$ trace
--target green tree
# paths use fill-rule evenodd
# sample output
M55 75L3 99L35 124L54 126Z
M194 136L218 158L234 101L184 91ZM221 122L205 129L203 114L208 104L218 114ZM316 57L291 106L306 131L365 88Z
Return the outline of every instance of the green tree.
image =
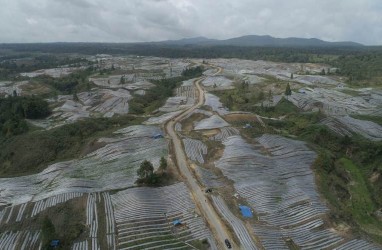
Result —
M77 94L76 90L73 94L73 100L77 102L79 101L79 99L77 95Z
M289 82L288 82L286 87L285 94L287 97L287 99L289 95L290 96L292 94Z
M151 162L146 160L144 160L140 165L139 170L138 168L137 173L140 179L146 179L150 178L153 174L154 170L154 168Z
M125 77L123 76L121 76L120 83L121 85L125 84Z
M160 160L160 164L159 168L162 172L166 170L168 166L166 159L163 157L162 156Z
M269 90L268 95L268 107L270 107L273 102L272 92L273 91Z
M51 220L47 217L45 217L42 223L41 234L42 238L42 242L45 249L49 249L49 245L51 240L55 239L56 235L55 228Z

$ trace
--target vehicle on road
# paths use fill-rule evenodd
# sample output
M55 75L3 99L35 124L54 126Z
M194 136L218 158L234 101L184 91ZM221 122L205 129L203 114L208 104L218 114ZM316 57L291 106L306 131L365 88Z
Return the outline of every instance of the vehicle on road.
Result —
M225 239L225 244L229 250L230 248L231 250L232 246L229 240L227 239Z

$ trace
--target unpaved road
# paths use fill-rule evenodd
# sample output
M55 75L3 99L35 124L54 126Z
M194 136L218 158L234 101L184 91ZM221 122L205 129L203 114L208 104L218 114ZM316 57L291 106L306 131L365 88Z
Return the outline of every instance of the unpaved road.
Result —
M200 82L205 78L201 78L194 82L199 92L198 101L196 104L165 124L165 128L166 132L172 141L177 165L193 196L195 202L208 224L214 236L219 249L226 249L224 242L225 239L232 239L222 220L208 200L205 194L193 176L188 164L186 155L180 139L176 132L174 127L177 122L181 120L196 109L203 105L205 100L204 91L200 85ZM230 241L234 250L239 248L233 244L232 240ZM215 74L220 73L222 69L220 67Z

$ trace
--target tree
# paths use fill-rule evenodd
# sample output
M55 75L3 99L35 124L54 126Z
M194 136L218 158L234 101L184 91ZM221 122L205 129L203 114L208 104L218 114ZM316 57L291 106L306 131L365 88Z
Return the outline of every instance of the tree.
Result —
M76 90L73 94L73 101L74 101L78 102L79 100L78 95L77 97L77 93Z
M325 75L325 69L322 69L321 74L321 75Z
M292 72L290 78L293 79L294 79L294 76Z
M120 82L121 86L123 84L125 84L125 80L124 76L121 76Z
M273 104L272 92L273 91L269 90L268 95L268 107L272 106L270 105Z
M286 87L285 94L287 97L287 99L289 95L290 96L292 94L289 82L288 82Z
M51 220L47 217L45 217L42 223L41 233L43 244L45 247L45 248L49 247L50 241L56 238L55 228Z
M167 166L167 162L165 158L163 157L162 156L160 160L160 164L159 168L162 172L166 170L168 165Z
M145 179L149 178L153 175L154 169L154 168L151 162L146 160L145 160L140 164L140 168L137 171L137 173L140 179Z

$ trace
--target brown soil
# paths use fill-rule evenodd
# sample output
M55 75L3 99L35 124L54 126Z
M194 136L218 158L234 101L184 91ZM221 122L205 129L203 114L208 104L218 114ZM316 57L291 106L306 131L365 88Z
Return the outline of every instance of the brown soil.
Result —
M180 122L182 126L182 131L186 132L190 132L194 127L194 122L200 121L201 120L207 118L207 116L203 114L199 113L195 113L188 117L188 118L183 120Z
M380 179L381 175L379 172L372 172L374 173L370 176L369 180L371 183L375 183Z

